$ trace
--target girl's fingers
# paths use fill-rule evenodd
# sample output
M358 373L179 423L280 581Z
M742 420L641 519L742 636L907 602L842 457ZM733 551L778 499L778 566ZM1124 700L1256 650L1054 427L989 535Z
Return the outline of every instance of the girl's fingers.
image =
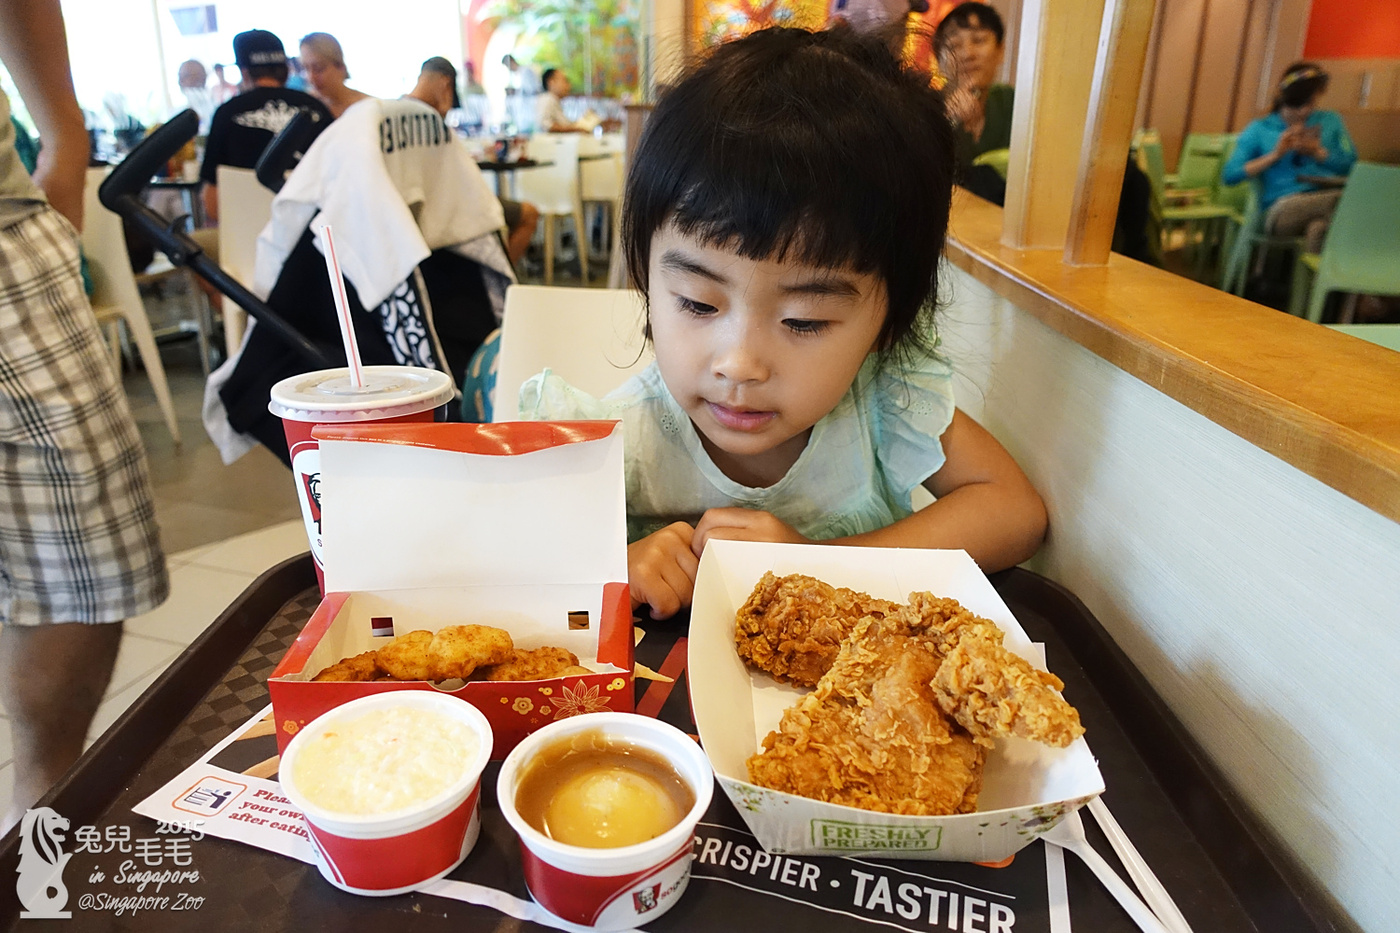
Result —
M632 591L633 607L637 608L644 603L650 607L652 616L659 619L669 618L692 601L694 577L698 569L698 559L690 549L693 530L687 523L676 523L629 547L629 579Z
M670 589L663 588L657 590L653 590L645 601L649 608L650 614L653 619L663 620L674 616L681 606L679 597Z
M676 564L686 577L692 586L698 572L699 559L697 555L690 547L686 546L678 549L674 556Z
M653 609L662 608L667 611L667 616L692 603L695 576L698 569L698 560L688 547L682 545L665 555L660 567L660 575L666 591L664 608L653 605Z
M697 558L702 554L706 542L711 538L734 539L736 535L728 533L718 533L727 529L740 530L752 524L755 515L764 514L741 508L715 508L706 511L696 526L689 548Z
M703 549L708 541L715 540L762 541L776 540L771 536L760 533L755 529L750 527L728 526L719 526L708 531L702 536L698 534L691 550L696 554L703 553Z

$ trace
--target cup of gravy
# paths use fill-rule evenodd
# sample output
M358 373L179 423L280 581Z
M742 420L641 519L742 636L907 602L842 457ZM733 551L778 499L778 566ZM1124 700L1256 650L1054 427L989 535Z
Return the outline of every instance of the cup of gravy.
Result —
M695 740L665 723L629 713L594 713L557 721L525 738L504 761L497 782L498 806L520 838L525 879L535 901L558 918L602 931L626 930L649 922L672 908L688 886L695 827L711 801L714 772Z

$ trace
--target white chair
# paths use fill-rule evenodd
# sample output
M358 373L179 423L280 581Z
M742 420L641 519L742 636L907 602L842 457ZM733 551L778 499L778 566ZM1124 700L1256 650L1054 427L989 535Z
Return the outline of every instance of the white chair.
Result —
M187 267L175 267L163 253L156 253L154 261L142 272L135 275L138 288L144 291L161 287L171 281L179 281L193 303L195 333L203 377L207 378L211 368L208 336L212 329L212 309L208 298L198 285L194 273ZM188 333L183 318L176 326L175 330L180 333Z
M500 341L496 387L493 399L493 421L518 420L519 387L529 378L547 367L578 389L600 398L651 363L654 354L643 339L645 312L640 293L629 289L587 289L516 285L508 289Z
M603 214L603 246L616 249L617 239L613 232L618 224L624 184L624 165L623 161L625 140L622 134L615 133L598 136L585 136L580 139L579 159L580 195L586 215L590 205L597 205Z
M253 170L219 166L217 170L217 186L219 218L219 264L242 285L251 288L253 284L257 237L269 221L274 193L257 181ZM226 350L230 358L239 349L246 326L246 312L226 295L222 300Z
M579 193L578 155L580 137L575 134L536 134L529 141L528 154L532 160L551 163L547 166L514 172L514 199L535 204L544 220L545 284L552 284L556 235L555 221L556 217L573 217L582 282L586 285L588 268L587 239Z
M123 321L137 349L169 431L175 444L181 444L178 422L166 375L130 262L122 222L119 216L103 207L97 197L97 190L107 173L107 168L89 168L85 188L84 223L80 242L88 261L94 287L91 303L99 325L107 335L116 372L120 375L119 325Z

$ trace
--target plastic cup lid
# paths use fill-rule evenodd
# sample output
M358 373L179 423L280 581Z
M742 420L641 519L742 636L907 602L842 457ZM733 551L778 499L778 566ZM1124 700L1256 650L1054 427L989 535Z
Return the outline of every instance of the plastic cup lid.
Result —
M389 419L433 409L450 401L455 395L451 378L445 373L424 368L404 366L369 366L364 368L366 386L356 387L351 383L348 367L318 371L287 378L272 386L268 411L292 422L339 423Z

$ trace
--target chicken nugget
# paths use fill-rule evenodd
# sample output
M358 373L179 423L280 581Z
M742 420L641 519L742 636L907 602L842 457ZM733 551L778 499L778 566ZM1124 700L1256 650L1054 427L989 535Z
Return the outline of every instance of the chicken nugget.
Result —
M585 667L577 665L573 665L564 669L556 676L561 677L586 676L598 673Z
M434 637L430 631L416 630L398 637L391 643L378 650L378 664L381 670L398 680L436 680L429 658L429 649Z
M358 682L374 680L380 672L377 662L377 652L372 650L355 656L343 659L324 669L313 678L313 682Z
M433 681L457 678L468 679L477 667L504 663L511 659L514 651L511 635L503 629L479 625L445 626L432 637L428 652Z
M571 667L577 666L578 658L571 652L559 647L547 646L532 650L515 650L512 658L504 663L493 665L485 669L485 678L490 681L525 681L550 679L561 676Z

